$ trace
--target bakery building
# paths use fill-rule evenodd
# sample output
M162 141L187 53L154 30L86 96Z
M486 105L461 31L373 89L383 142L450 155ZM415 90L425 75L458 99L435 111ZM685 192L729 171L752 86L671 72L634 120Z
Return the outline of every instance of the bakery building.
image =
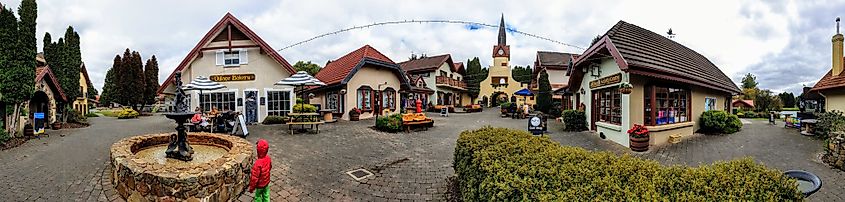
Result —
M625 146L629 146L628 130L635 124L645 125L650 130L650 145L661 145L667 143L670 135L689 136L700 128L699 118L702 113L709 110L721 110L730 111L732 95L740 94L739 89L730 78L704 56L668 38L635 25L620 21L604 34L599 41L594 44L578 57L568 71L569 79L567 91L573 94L572 101L584 108L590 129L600 136ZM628 92L620 92L620 87L632 86Z
M176 91L173 80L175 72L182 72L181 78L184 85L199 76L204 76L227 87L211 91L203 91L201 97L198 91L186 91L190 96L189 102L191 110L197 108L201 98L204 110L210 110L213 106L219 110L234 110L244 113L248 122L261 122L266 116L283 116L290 112L291 108L295 101L293 87L273 85L278 81L291 75L295 72L291 65L262 39L255 33L231 14L227 13L220 21L216 23L188 54L163 83L157 93L164 96L159 99L172 101L172 97Z
M393 114L402 112L401 98L411 87L404 71L392 60L371 46L366 45L347 54L329 62L314 76L327 86L313 87L305 91L309 96L313 95L309 100L310 104L318 105L325 110L332 110L334 115L344 120L349 120L349 111L356 108L361 110L360 119L373 118L378 112L382 115Z
M837 33L832 38L832 57L831 70L826 73L813 87L811 90L812 93L816 93L823 98L822 106L820 111L835 111L845 112L845 71L845 57L843 57L843 39L845 39L841 33L839 33L839 27L837 27ZM837 17L837 26L840 20ZM806 100L813 100L811 99L803 99Z

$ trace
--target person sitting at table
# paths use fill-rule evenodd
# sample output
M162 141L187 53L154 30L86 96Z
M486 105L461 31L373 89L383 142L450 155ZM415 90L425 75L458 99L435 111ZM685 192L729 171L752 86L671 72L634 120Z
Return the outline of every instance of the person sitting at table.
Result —
M210 110L209 115L214 116L218 115L219 113L218 109L216 107L212 107L211 112Z

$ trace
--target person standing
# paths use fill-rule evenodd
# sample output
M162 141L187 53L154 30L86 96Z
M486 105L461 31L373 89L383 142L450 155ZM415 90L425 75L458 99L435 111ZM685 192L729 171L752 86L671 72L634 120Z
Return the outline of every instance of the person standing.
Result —
M270 202L269 186L270 178L271 174L270 173L272 166L272 162L271 158L267 154L269 149L269 145L265 139L259 139L256 145L257 154L257 158L254 164L252 169L250 178L248 191L251 193L255 193L254 201L259 202Z

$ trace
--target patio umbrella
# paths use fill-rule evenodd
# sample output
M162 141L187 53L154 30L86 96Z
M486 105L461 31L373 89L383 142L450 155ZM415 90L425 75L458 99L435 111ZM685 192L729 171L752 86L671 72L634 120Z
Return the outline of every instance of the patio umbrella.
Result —
M523 89L518 91L514 93L514 95L518 95L526 97L529 96L533 96L533 94L530 90L526 88L527 89Z
M325 86L326 84L318 79L310 75L304 71L298 71L297 73L287 78L286 77L273 85L284 85L297 87L312 86ZM305 96L303 93L303 101L305 100Z
M201 109L201 111L205 111L204 110L202 106L202 91L205 90L216 90L224 88L226 88L227 87L216 82L212 81L206 77L202 76L198 76L188 84L183 87L183 90L199 90L200 101L199 105Z

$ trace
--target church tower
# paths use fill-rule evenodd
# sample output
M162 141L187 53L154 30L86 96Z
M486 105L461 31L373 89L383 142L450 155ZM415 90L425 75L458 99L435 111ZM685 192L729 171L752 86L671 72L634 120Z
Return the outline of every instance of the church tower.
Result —
M485 103L489 106L498 106L498 103L505 102L513 102L518 100L512 94L522 88L524 88L520 83L513 79L509 62L510 56L510 47L507 43L506 37L507 31L506 25L504 21L504 16L502 15L498 29L498 40L497 44L493 46L492 53L493 62L488 69L488 75L486 79L480 83L479 89L480 88L478 97L475 103Z

